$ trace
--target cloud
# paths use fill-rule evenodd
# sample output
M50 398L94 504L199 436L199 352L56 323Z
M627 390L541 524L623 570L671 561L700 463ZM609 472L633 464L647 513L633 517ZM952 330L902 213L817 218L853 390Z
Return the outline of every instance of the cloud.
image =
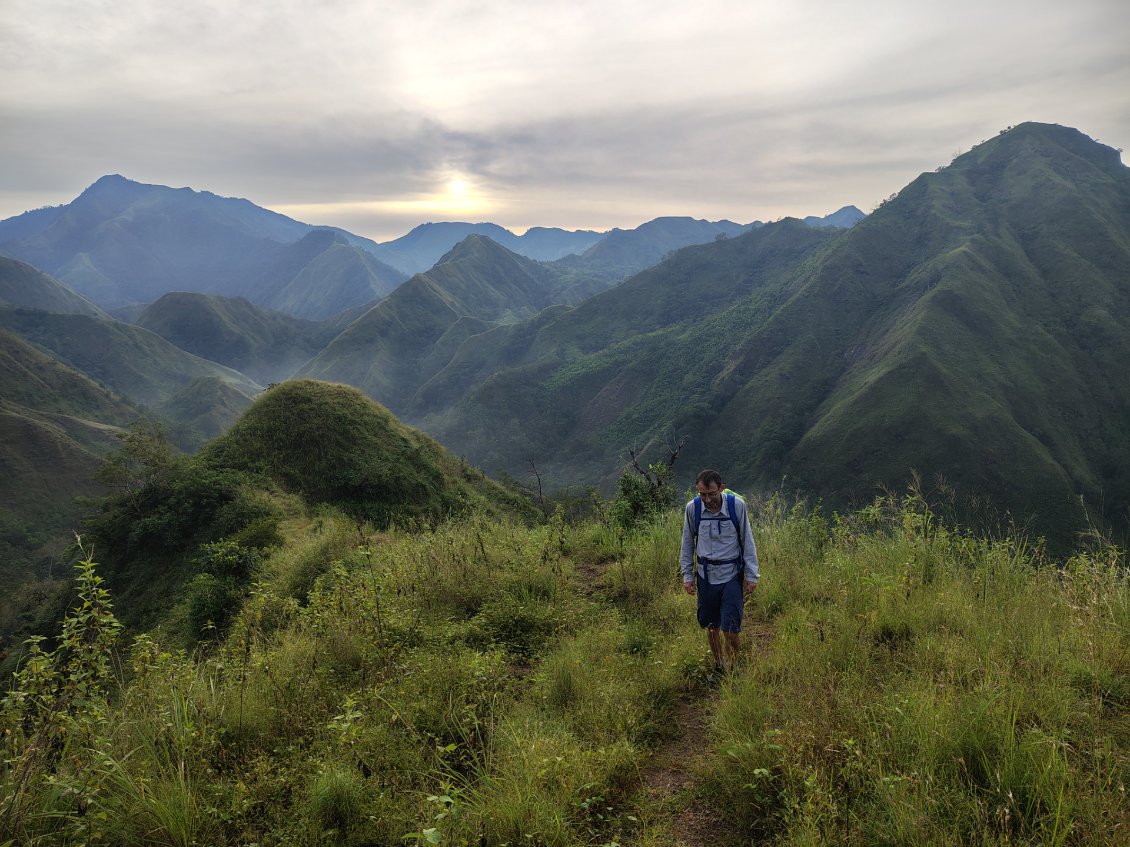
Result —
M749 220L791 214L823 214L849 202L865 208L1007 125L1033 119L1070 124L1117 147L1130 141L1130 13L1121 0L952 1L942 6L878 0L807 2L578 0L572 3L341 0L157 4L144 0L6 0L6 26L0 33L0 156L9 164L0 180L0 217L71 197L103 173L242 196L262 205L343 217L321 220L385 239L418 222L412 215L480 212L507 226L628 227L663 213ZM457 176L476 186L475 203L459 206L443 187Z

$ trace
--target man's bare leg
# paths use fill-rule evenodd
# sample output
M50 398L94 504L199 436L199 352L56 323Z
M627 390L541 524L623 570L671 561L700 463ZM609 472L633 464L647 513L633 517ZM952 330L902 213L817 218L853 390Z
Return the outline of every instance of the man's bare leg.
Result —
M718 669L725 667L724 662L722 640L719 630L712 626L707 628L707 633L709 645L714 658L715 668Z
M733 671L735 667L740 648L740 633L736 632L725 632L727 660L726 667L728 671Z

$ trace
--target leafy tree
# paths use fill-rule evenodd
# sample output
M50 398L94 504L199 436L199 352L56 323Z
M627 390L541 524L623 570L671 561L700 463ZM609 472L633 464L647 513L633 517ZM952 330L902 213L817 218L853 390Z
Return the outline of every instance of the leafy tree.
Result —
M626 469L618 481L616 492L610 510L612 520L624 530L628 530L670 508L676 501L672 467L682 445L675 449L668 462L653 462L643 469L632 452L632 467Z
M130 425L119 437L123 446L109 456L98 472L98 478L116 492L120 493L136 504L140 492L174 461L175 451L160 422L149 420L142 420Z

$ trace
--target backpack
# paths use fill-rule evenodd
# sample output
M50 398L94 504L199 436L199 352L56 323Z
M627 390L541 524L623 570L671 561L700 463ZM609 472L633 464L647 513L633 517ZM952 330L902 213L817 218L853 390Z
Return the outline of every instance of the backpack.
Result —
M738 541L739 551L739 559L717 560L699 556L697 552L697 545L700 524L703 519L703 509L701 497L697 495L694 499L693 553L696 561L703 564L704 579L708 573L708 566L729 564L740 562L739 575L744 575L745 562L744 557L744 536L743 529L736 514L736 494L728 489L724 489L724 494L729 520L733 523ZM708 518L708 520L724 520L728 519L720 516L716 518Z

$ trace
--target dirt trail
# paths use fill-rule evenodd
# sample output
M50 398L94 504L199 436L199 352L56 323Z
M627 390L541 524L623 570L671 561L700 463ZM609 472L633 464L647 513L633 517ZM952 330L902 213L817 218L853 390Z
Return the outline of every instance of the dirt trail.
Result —
M716 809L696 795L697 774L709 752L709 723L721 690L715 687L704 693L689 693L676 705L672 715L679 732L655 752L641 774L642 790L646 798L646 805L655 810L656 817L670 817L673 847L713 847L728 840L728 823ZM768 626L759 626L747 631L746 638L751 640L744 648L742 659L745 663L755 662L769 649L771 634Z

